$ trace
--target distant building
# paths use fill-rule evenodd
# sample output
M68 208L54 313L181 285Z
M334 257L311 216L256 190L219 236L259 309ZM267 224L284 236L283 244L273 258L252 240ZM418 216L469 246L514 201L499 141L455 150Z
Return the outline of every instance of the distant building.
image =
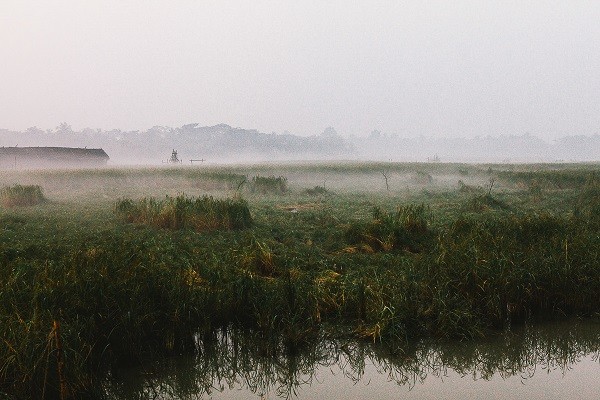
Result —
M106 152L102 149L73 148L63 147L0 147L0 169L25 169L48 168L66 168L89 167L97 167L106 165L109 158Z

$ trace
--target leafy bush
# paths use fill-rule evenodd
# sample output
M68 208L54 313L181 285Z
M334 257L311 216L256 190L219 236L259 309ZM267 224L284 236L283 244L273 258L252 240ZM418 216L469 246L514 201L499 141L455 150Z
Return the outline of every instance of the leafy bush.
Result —
M164 200L157 200L153 198L144 198L136 202L130 199L124 199L117 202L115 208L117 214L126 222L144 224L166 229L192 229L196 231L207 231L219 229L241 229L249 227L252 223L252 218L246 201L242 199L216 199L207 196L195 198L191 198L181 195L176 197L167 196Z
M30 206L42 203L46 200L43 194L43 191L41 187L37 185L17 185L4 187L0 192L0 202L3 207Z

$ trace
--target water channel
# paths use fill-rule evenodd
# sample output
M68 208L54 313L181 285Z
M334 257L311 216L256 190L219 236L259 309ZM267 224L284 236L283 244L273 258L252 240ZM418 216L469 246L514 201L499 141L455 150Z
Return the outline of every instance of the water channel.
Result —
M198 354L178 357L134 368L115 370L105 384L105 393L109 399L276 399L280 398L303 399L463 399L467 398L506 399L600 399L600 320L587 320L519 327L484 340L461 342L444 342L426 340L392 347L379 343L319 339L300 348L291 348L277 339L263 337L256 333L240 331L219 332L208 337L198 338Z

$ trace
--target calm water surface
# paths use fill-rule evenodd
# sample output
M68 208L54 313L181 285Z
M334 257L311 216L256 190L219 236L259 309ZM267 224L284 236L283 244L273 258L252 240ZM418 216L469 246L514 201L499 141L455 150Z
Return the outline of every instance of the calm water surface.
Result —
M254 333L229 331L198 339L199 355L171 359L128 370L115 371L105 386L108 399L275 399L282 398L305 399L467 399L600 399L600 321L577 321L516 329L485 341L444 343L425 341L396 347L342 340L319 340L301 349L293 349L274 339L265 339Z

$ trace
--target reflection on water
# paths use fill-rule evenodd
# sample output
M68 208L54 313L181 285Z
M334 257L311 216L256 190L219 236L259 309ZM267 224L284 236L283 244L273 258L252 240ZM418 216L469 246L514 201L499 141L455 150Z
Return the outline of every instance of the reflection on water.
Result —
M198 339L198 354L147 364L142 368L113 372L105 387L107 397L118 399L145 399L149 398L182 399L212 398L216 399L275 398L323 399L394 398L405 397L424 399L445 398L485 398L492 399L544 398L595 399L600 392L600 322L586 321L522 328L485 341L460 343L440 343L421 341L410 345L393 348L387 346L347 340L318 340L300 349L293 349L278 340L262 337L256 333L230 330Z

